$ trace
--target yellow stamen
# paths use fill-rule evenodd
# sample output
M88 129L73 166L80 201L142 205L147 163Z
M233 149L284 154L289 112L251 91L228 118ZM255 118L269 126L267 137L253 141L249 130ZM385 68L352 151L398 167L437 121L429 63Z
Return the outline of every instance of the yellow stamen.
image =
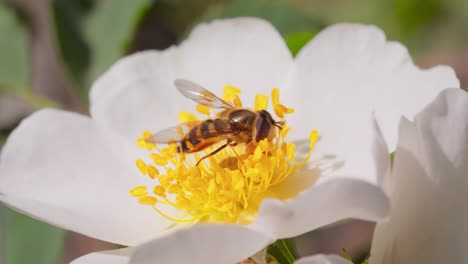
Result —
M258 94L255 98L254 110L259 111L259 110L263 110L267 109L268 103L268 97L264 95Z
M237 88L231 85L227 85L224 87L222 99L229 102L235 99L240 93L240 89Z
M278 117L283 118L285 114L290 114L294 112L294 109L292 108L288 108L283 105L279 103L279 89L275 88L272 91L272 102L275 113Z
M159 170L153 166L149 165L148 167L147 165L147 171L148 175L151 179L155 179L159 174Z
M134 197L139 197L146 196L147 194L147 187L145 186L136 186L138 187L134 187L130 192L130 195Z
M181 111L179 115L179 121L182 123L190 122L191 121L197 121L198 119L194 114L188 113L184 111Z
M139 203L143 205L155 205L157 202L158 201L156 197L148 196L143 196L145 197L140 197L138 200Z
M146 186L137 186L130 191L131 195L138 198L140 204L151 206L160 216L175 222L199 222L248 224L254 220L263 199L269 197L275 197L272 187L280 184L291 175L306 166L319 136L317 131L312 131L309 137L309 152L304 160L296 162L296 145L285 140L291 128L284 124L281 130L275 128L276 136L271 140L265 139L259 142L242 143L225 148L214 155L204 160L197 166L195 165L201 158L217 149L223 142L214 145L193 154L177 153L177 144L172 143L165 147L159 147L144 139L152 135L146 131L137 141L138 146L150 150L149 156L154 164L147 164L141 159L136 160L136 164L141 173L150 177L154 182L152 192L155 196L148 195ZM279 90L275 88L272 92L272 105L277 116L283 119L286 114L292 113L293 109L279 103ZM224 89L224 94L222 98L236 106L242 106L239 96L240 90L228 84ZM266 110L268 106L268 97L264 95L256 95L254 110ZM161 205L172 206L183 212L186 217L173 217L162 210ZM190 113L180 112L179 119L182 123L198 120L196 116ZM197 105L196 109L198 113L209 115L211 108ZM178 136L183 137L185 132L181 129Z
M197 104L196 109L198 113L206 115L209 115L210 113L211 108L208 106L200 104Z
M153 192L155 194L161 197L166 197L166 190L160 185L158 185L154 187Z
M137 146L144 148L148 150L152 150L155 146L155 145L152 138L152 133L149 131L145 131L141 137L137 139Z
M136 162L136 165L142 174L145 175L147 174L147 168L148 168L146 164L144 163L142 159L138 159Z

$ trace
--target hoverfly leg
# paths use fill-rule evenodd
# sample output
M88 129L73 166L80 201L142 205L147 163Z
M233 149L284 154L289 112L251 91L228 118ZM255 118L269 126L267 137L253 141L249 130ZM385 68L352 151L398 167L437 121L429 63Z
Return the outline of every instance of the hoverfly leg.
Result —
M232 150L237 157L240 162L241 162L243 167L244 167L245 170L246 168L246 167L240 156L236 151L234 147L237 146L237 142L234 142L230 144L230 146Z
M225 144L221 146L217 149L210 153L202 157L196 164L196 166L198 166L202 160L203 161L205 159L210 157L214 155L231 144L231 140L229 138L226 143L227 144Z

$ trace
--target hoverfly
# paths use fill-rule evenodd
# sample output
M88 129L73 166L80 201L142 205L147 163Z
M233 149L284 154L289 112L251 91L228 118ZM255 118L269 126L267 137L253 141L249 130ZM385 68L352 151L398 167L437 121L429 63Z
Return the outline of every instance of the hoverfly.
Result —
M223 109L214 118L183 123L173 127L160 131L145 139L148 143L177 143L177 152L182 153L194 153L220 142L225 141L225 143L215 150L201 158L197 163L196 166L203 160L214 155L228 146L234 146L240 143L256 143L266 138L272 140L276 134L276 128L282 129L283 121L275 121L269 112L265 110L256 111L246 108L236 107L218 97L209 91L199 85L183 79L177 79L174 83L179 92L187 98L191 99L197 103L217 109Z

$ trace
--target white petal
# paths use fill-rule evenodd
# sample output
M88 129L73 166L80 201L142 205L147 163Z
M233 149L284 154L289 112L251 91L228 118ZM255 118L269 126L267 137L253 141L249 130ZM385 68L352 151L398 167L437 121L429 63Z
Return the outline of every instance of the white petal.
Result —
M268 22L253 18L238 18L236 19L220 20L197 26L182 45L163 51L144 52L121 59L93 85L90 95L92 116L100 122L116 130L120 134L133 139L144 130L157 130L176 124L178 111L189 110L193 112L195 104L177 92L173 84L175 78L184 78L202 85L220 96L224 85L231 84L243 89L243 99L250 107L255 93L269 93L270 89L276 86L283 86L292 62L292 57L280 35Z
M459 87L459 82L451 68L443 66L436 67L429 70L421 70L414 65L406 49L399 43L386 41L384 34L381 30L373 26L339 24L328 28L321 32L305 46L297 56L296 67L291 88L287 93L288 104L294 106L297 112L288 119L289 124L299 132L297 137L305 137L313 127L322 135L316 151L316 156L327 155L339 155L339 158L346 161L345 168L347 173L376 183L376 179L369 150L372 144L370 116L374 111L391 152L395 147L398 121L401 115L411 118L442 90L448 87Z
M72 261L70 264L128 264L132 250L129 248L123 248L121 249L90 253Z
M445 91L432 103L416 117L414 124L404 119L400 123L399 143L396 151L392 177L392 190L391 195L392 211L388 221L378 223L373 240L370 263L384 264L389 263L464 263L468 257L466 246L468 242L468 231L465 226L468 221L468 207L467 200L468 176L466 168L468 161L468 149L466 144L468 137L468 94L460 89L450 89Z
M287 75L292 63L292 57L286 45L281 36L269 22L256 18L236 18L225 20L217 20L213 22L197 26L192 32L190 36L181 46L181 50L183 61L181 74L183 78L198 82L215 91L220 91L224 85L231 84L241 88L243 92L242 98L249 102L253 102L253 98L256 93L264 93L269 94L271 87L284 87Z
M127 144L122 139L98 125L90 119L81 115L54 110L42 110L26 119L12 132L1 153L0 172L0 200L8 205L33 217L52 224L99 239L125 245L133 245L151 238L162 232L169 223L163 220L152 210L137 203L136 199L129 195L129 189L141 184L144 178L135 169L134 161L138 156L137 148Z
M262 234L241 226L235 225L199 225L192 228L180 230L169 235L149 242L137 247L134 254L131 259L131 264L151 264L155 263L174 264L184 263L199 264L204 264L237 263L253 255L264 248L273 241L272 239Z
M255 221L250 227L255 230L265 233L277 238L284 238L296 236L317 228L345 218L354 218L373 221L382 219L388 214L389 208L389 203L387 197L380 187L363 181L343 177L342 179L336 179L328 181L313 187L301 194L292 201L288 203L272 199L267 199L263 201L258 215Z
M98 122L107 126L126 138L133 142L142 132L147 130L156 131L169 126L175 125L177 121L178 107L182 101L172 82L176 79L175 66L175 49L169 49L163 52L157 51L145 51L121 59L97 80L93 84L90 93L90 111L93 118Z
M351 262L339 256L335 255L313 255L315 256L311 256L302 258L295 262L295 264L352 264Z
M460 172L468 172L468 164L467 160L468 146L468 93L460 89L448 89L440 94L438 98L416 117L415 123L421 138L422 150L424 154L424 167L433 180L439 181L441 178L446 177L447 172L455 173L453 170Z
M372 150L372 154L374 158L374 164L376 168L375 173L377 177L377 181L379 186L388 194L390 191L390 179L391 166L390 161L391 163L391 157L386 143L379 125L374 117L373 121L374 141L372 144L373 148Z

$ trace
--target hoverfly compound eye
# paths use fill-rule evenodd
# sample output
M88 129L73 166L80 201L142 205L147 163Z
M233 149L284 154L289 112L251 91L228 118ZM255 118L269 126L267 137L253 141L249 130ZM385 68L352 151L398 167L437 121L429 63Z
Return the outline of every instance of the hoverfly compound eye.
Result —
M266 111L262 110L258 112L258 116L256 120L256 130L255 141L259 142L260 141L271 136L271 131L273 126L275 126L275 123L273 119L270 114Z

